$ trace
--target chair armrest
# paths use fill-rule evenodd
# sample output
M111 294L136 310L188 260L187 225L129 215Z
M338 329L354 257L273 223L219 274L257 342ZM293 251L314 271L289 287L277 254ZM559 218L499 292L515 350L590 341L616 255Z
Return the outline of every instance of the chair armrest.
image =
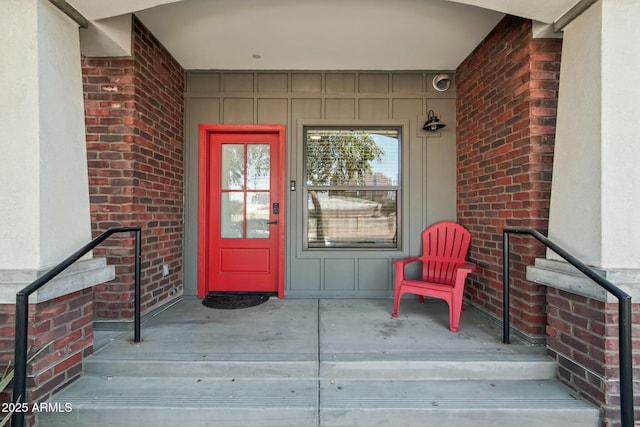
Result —
M410 257L412 258L397 259L393 260L393 264L397 267L395 268L403 267L406 265L419 260L421 258L417 257Z
M468 262L458 267L458 270L464 270L468 273L472 273L473 272L477 269L477 265L474 263Z
M476 264L468 262L455 269L454 287L461 289L464 289L464 285L466 278L469 273L473 273L476 269Z
M410 257L412 258L396 259L392 261L395 267L395 280L394 285L397 290L400 283L404 280L405 270L405 266L420 259L419 257Z

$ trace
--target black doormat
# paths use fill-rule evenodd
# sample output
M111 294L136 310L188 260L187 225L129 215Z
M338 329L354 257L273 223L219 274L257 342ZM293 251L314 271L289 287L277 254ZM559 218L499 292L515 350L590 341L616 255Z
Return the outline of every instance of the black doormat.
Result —
M223 309L227 310L247 308L259 305L265 303L273 295L266 293L219 293L215 292L213 293L209 293L202 303L205 307L216 309Z

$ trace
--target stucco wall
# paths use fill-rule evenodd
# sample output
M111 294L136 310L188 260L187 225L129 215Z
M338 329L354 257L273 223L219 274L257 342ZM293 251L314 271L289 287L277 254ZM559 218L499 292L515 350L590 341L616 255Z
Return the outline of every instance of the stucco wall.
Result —
M637 22L640 4L633 0L602 0L595 3L564 29L564 34L556 148L549 227L549 236L584 262L598 268L604 276L633 297L631 310L632 340L637 341L640 305L637 301L639 278L640 223L637 213L640 208L640 173L637 166L640 161L640 152L636 142L640 128L640 85L635 83L640 65L640 57L631 53L640 41L640 29ZM580 395L601 406L603 413L602 426L619 426L621 393L619 361L619 326L625 322L619 318L618 305L613 296L592 285L601 295L590 290L591 282L581 284L563 267L547 278L548 287L548 353L558 360L560 379L578 390ZM638 350L634 344L632 359L634 379L640 375ZM636 391L634 399L635 409L640 403L640 397ZM548 250L547 258L558 259L557 255Z
M0 78L3 99L0 105L0 134L3 150L3 166L0 170L0 193L4 194L0 207L0 217L7 226L0 226L0 269L35 269L57 263L90 240L88 195L84 138L83 107L79 62L78 26L48 2L32 0L3 2L0 23L4 33L3 63L12 65L0 67ZM62 107L66 114L59 114Z
M430 83L436 73L424 72L288 72L192 71L187 73L187 108L185 263L185 293L195 295L197 287L198 125L202 123L286 124L286 182L297 180L299 191L288 191L286 199L285 297L330 296L356 296L387 297L391 295L393 270L390 259L420 253L420 233L428 225L439 220L455 218L455 87L441 93L434 90ZM402 154L402 225L401 248L397 250L304 250L302 225L304 193L302 129L306 125L350 125L400 125L403 129ZM430 108L449 126L439 133L429 134L421 129Z
M601 35L592 29L599 27L601 5L596 3L571 24L565 34L563 51L562 72L574 77L561 80L560 88L562 95L559 100L557 139L561 142L557 145L554 162L558 171L554 177L551 204L551 221L549 229L549 236L584 262L591 265L601 265L602 230L601 167L601 143L602 126L600 118L602 114L601 51ZM554 259L562 259L548 250L547 257Z
M549 235L587 264L608 269L640 268L640 225L635 214L640 208L640 174L638 170L640 155L636 142L640 132L639 107L640 87L636 82L640 63L640 56L631 53L630 46L637 46L640 41L640 29L635 18L640 11L640 3L630 0L597 2L565 28L562 71L573 78L561 81L558 115L558 145L554 168L563 173L554 175ZM548 258L558 258L549 251Z

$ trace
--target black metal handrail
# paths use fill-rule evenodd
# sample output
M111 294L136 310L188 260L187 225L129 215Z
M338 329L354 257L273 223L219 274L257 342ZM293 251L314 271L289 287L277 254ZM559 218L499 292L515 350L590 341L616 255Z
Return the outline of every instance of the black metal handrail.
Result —
M14 367L13 394L13 402L18 403L25 398L26 394L28 327L28 300L30 295L35 292L109 237L116 233L135 232L135 255L134 328L134 342L141 342L140 334L141 280L141 227L115 227L104 232L54 267L42 276L21 290L16 295L16 311ZM24 412L18 411L12 416L12 427L24 427Z
M504 228L503 234L503 343L510 343L509 318L509 233L531 235L561 257L618 299L619 334L620 398L621 427L634 427L633 377L632 354L632 321L631 296L600 275L588 266L536 230L523 228Z

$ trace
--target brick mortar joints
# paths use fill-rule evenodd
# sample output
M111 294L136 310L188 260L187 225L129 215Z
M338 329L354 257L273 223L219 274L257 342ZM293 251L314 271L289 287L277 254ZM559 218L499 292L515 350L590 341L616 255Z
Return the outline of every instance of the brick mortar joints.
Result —
M559 357L572 363L577 366L581 367L585 372L587 372L600 380L604 383L608 382L619 381L619 379L615 379L609 378L603 375L598 373L587 367L583 364L577 361L554 349L550 349L553 353L554 356Z

